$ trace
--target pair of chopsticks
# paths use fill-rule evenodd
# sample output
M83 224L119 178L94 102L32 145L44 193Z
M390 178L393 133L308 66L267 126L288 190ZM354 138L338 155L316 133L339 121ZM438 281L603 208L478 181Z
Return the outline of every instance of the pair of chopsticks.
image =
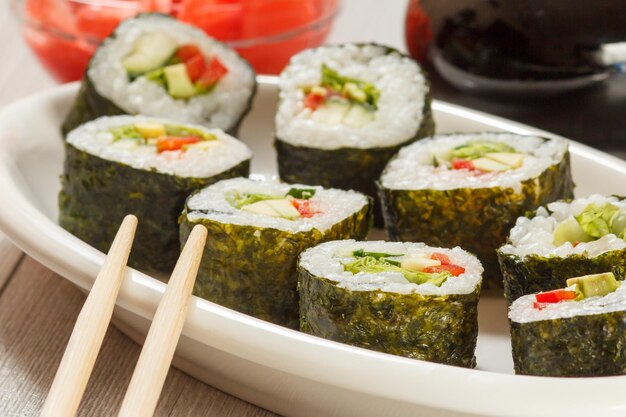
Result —
M113 242L112 246L80 313L41 413L40 417L71 417L75 416L112 315L116 299L126 270L126 266L137 226L137 218L129 214L124 220ZM167 287L157 309L119 413L118 417L147 417L153 415L181 332L188 308L193 285L199 266L207 234L207 229L198 224L193 230L178 260Z

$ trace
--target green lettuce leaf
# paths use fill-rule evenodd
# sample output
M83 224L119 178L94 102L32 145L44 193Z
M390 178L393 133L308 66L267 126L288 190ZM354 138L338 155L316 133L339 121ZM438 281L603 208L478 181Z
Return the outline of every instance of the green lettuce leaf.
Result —
M451 152L452 159L466 159L471 160L479 158L488 153L499 152L516 152L515 148L501 142L481 140L475 140L454 148Z
M401 273L409 282L419 284L430 283L440 287L452 273L446 271L441 273L434 273L430 274L422 272L412 271L391 263L387 260L382 258L378 259L372 256L359 257L354 261L343 265L345 270L354 274L361 272L367 273L396 272Z
M611 233L611 221L613 217L619 209L614 204L606 203L601 207L594 203L591 203L583 209L583 211L577 216L574 217L583 230L589 235L598 238Z
M361 80L351 78L342 76L336 71L332 69L325 64L322 64L322 80L321 85L327 87L339 92L343 91L344 85L347 83L353 83L366 94L366 99L365 101L366 107L371 107L374 111L377 107L377 103L380 96L380 92L374 85Z

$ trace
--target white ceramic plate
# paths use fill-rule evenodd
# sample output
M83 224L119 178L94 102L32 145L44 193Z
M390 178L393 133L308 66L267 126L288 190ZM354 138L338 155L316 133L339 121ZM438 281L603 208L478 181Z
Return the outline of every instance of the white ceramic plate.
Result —
M582 416L626 416L626 376L597 378L544 378L513 375L505 305L503 299L483 298L479 307L480 332L477 351L478 369L472 370L407 359L352 347L303 334L252 318L195 297L179 344L175 366L222 390L285 416L321 417L330 416L390 417L413 416ZM30 255L85 290L89 290L105 256L57 226L57 195L63 157L59 127L78 89L78 84L69 84L24 99L0 111L0 227L9 238ZM116 325L135 340L142 341L164 288L164 283L130 269L121 290L115 314ZM596 193L626 193L626 162L572 141L570 148L578 196ZM240 136L254 150L253 173L274 174L276 170L274 150L271 144L273 116L276 102L275 79L260 76L260 86L253 110L244 123ZM485 130L503 130L523 134L549 134L529 127L441 102L433 105L438 132L467 132Z

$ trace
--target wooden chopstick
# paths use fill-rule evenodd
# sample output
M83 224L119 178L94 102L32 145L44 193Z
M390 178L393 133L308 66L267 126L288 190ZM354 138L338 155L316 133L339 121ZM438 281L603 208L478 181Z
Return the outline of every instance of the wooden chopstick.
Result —
M71 417L75 416L87 383L95 362L113 312L114 305L121 285L137 225L137 217L128 214L124 219L118 231L102 267L87 298L79 315L41 413L41 417Z
M172 274L169 283L157 309L120 410L118 417L148 417L153 415L185 320L193 287L206 241L207 231L203 225L197 225L193 229Z

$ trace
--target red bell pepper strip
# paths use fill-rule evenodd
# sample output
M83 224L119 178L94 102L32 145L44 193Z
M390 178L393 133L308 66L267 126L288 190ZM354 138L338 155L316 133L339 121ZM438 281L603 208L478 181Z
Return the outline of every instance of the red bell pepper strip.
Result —
M182 62L186 62L190 59L197 55L202 55L200 49L194 44L187 44L179 47L176 52L176 57L180 59Z
M451 262L449 258L446 254L440 253L434 252L436 253L432 253L430 257L431 259L440 261L442 265L451 265Z
M305 199L294 199L290 201L295 208L296 208L302 217L307 218L313 217L315 215L321 212L314 207L313 207L310 201Z
M567 300L571 300L575 299L577 294L576 291L564 289L557 289L555 290L538 293L535 296L537 302L542 303L556 303Z
M187 136L185 137L164 137L157 139L156 145L158 154L164 151L174 151L179 150L185 145L196 143L202 141L202 139L196 136Z
M457 265L445 265L441 265L424 268L422 272L429 273L434 273L449 272L455 277L460 275L465 272L465 268Z
M536 302L536 300L533 304L533 308L536 309L541 310L552 304L553 303L544 303Z
M196 55L186 61L185 62L186 69L189 77L192 82L196 81L201 75L205 68L205 61L203 55Z
M471 160L459 159L454 159L452 162L452 169L458 170L460 169L475 170L474 164L473 164Z
M209 88L213 86L224 76L228 73L228 70L221 62L217 57L213 57L206 65L204 70L196 82L200 87L205 88Z
M304 107L310 109L314 111L318 109L319 107L323 105L326 100L326 97L324 96L312 93L309 93L305 98L304 103Z

